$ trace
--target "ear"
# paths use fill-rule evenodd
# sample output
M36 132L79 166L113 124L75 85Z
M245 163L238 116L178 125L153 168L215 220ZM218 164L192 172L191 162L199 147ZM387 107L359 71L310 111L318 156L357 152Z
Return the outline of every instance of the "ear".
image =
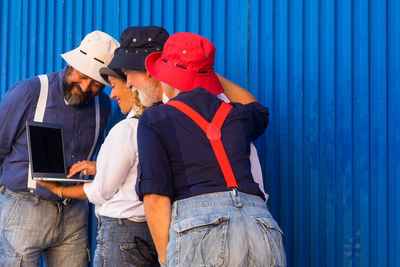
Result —
M150 71L149 73L146 69L145 73L145 77L148 78L154 77L150 74Z

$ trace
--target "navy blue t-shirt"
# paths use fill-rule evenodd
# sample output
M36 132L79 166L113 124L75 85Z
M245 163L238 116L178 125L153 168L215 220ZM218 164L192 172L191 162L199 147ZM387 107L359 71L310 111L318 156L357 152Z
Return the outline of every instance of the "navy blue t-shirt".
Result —
M155 194L167 196L173 201L183 199L202 194L229 190L210 143L202 129L186 115L174 107L167 105L161 105L145 111L139 120L138 133L139 163L136 190L140 200L147 194ZM250 153L250 143L264 133L268 123L268 109L255 102L246 105L231 103L233 107L225 120L221 130L221 139L237 182L239 191L264 197L257 184L252 177L249 157ZM189 92L182 92L172 100L180 101L188 105L210 122L221 104L221 100L202 88L197 88Z

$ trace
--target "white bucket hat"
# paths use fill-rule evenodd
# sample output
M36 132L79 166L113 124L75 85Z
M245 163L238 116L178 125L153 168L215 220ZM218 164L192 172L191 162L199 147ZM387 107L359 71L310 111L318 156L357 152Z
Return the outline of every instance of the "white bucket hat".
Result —
M112 59L114 54L114 50L119 47L119 42L106 33L99 31L93 31L85 36L78 47L68 52L61 55L64 60L75 69L91 78L104 84L105 85L110 86L108 82L102 78L99 72L100 68L106 67Z

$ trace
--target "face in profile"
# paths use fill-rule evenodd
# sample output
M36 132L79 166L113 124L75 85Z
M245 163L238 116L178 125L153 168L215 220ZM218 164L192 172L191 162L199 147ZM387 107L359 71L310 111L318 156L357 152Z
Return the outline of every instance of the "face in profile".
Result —
M123 80L112 76L108 76L108 79L112 89L110 94L110 98L116 100L121 111L121 113L126 114L132 110L133 106L133 93L131 89L126 86L126 82Z
M161 101L162 95L162 91L160 87L159 81L152 77L145 71L123 70L127 77L127 86L131 88L138 91L139 95L140 102L146 107L150 107L156 103Z
M72 106L78 107L90 100L100 93L104 87L103 84L87 76L68 65L64 74L63 81L63 90L64 96L67 102Z

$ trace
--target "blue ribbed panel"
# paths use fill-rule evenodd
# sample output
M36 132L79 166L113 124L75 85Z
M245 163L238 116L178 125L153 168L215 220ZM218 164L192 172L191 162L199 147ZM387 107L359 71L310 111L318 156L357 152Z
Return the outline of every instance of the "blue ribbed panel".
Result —
M399 102L400 96L400 84L399 80L400 66L400 18L398 15L400 11L400 1L390 0L387 4L388 13L387 22L387 32L388 36L387 41L387 56L388 62L387 66L388 106L387 110L388 114L387 124L388 128L388 132L387 136L388 140L388 167L387 171L388 179L388 191L387 195L388 203L388 231L391 235L388 235L388 245L387 262L389 266L400 266L400 255L399 257L400 244L400 168L399 164L400 160L400 110Z
M399 266L400 245L399 220L399 141L399 83L400 44L399 1L338 0L334 1L295 0L263 1L250 1L249 18L249 87L256 96L271 109L271 127L257 144L263 160L267 190L272 193L270 203L272 212L285 230L285 244L289 266ZM259 51L252 53L253 47Z
M270 111L270 123L266 132L256 143L264 173L265 188L270 195L269 208L283 229L288 266L400 266L400 38L400 1L394 0L63 0L0 0L0 100L15 81L64 67L65 63L59 55L77 46L82 38L93 29L102 30L117 38L126 27L138 25L161 25L171 32L188 31L200 34L212 40L217 49L215 67L216 71L251 91ZM90 237L93 253L96 233L96 221L93 215L89 220ZM117 106L114 102L110 127L122 118Z
M8 50L8 30L9 26L8 21L8 8L9 4L8 1L1 1L0 9L1 19L0 17L1 22L0 29L1 29L0 34L1 39L0 54L0 65L1 63L0 69L1 73L0 78L1 76L0 85L0 94L1 98L3 97L8 87L8 85L7 81L9 80L8 74L9 72L5 70L9 68L7 52Z

